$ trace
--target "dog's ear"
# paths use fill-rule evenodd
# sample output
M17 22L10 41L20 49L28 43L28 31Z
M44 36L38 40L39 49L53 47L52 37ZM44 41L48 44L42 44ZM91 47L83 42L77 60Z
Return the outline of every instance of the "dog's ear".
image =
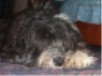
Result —
M73 28L76 32L80 33L78 28L76 26L72 21L68 15L64 13L60 13L55 15L54 14L54 18L56 18L64 21L70 25L71 28L72 26L72 30Z

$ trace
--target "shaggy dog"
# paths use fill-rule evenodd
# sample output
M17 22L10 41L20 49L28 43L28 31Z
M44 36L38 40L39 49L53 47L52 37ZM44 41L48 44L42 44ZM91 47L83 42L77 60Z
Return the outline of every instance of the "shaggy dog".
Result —
M9 61L13 63L25 64L25 65L37 67L54 68L60 68L64 67L73 68L82 68L87 67L94 63L96 59L89 49L87 47L81 36L80 32L76 27L65 14L59 14L55 15L49 14L49 12L42 10L37 9L35 10L30 10L20 15L11 22L8 29L8 33L7 31L4 39L5 41L5 42L1 48L0 53L3 56Z

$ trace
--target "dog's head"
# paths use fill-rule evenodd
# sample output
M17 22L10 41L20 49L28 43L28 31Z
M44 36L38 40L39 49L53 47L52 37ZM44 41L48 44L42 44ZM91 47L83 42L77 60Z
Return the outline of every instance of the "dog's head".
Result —
M69 19L67 16L68 15L60 14L58 15L56 15L52 17L46 19L40 20L33 22L33 24L32 24L34 27L34 32L35 38L33 39L37 42L36 45L41 51L39 52L41 52L39 56L38 57L37 62L38 66L46 67L49 68L49 67L52 68L59 68L63 66L65 55L68 50L71 50L77 47L77 44L79 33L78 29L77 29Z

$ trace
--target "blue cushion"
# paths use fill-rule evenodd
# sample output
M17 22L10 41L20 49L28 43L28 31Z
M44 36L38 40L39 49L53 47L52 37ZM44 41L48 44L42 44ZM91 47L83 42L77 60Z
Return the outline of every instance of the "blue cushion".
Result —
M66 0L63 4L60 9L60 11L65 13L69 15L73 22L74 21L75 22L77 20L85 21L86 22L97 23L101 23L101 0Z

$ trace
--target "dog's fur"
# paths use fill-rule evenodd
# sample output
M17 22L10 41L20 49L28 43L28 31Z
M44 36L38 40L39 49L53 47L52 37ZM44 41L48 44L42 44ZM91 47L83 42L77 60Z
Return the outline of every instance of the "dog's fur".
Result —
M5 40L5 44L2 45L5 45L1 47L1 55L2 55L7 58L10 62L15 63L25 64L31 66L39 67L54 68L68 67L69 68L83 68L88 66L94 63L95 61L95 59L93 55L91 55L91 53L89 49L87 49L86 45L81 36L80 32L76 27L69 19L66 15L63 14L55 15L54 16L43 10L38 10L34 11L32 10L27 12L26 12L23 14L22 14L13 20L9 28L8 28L9 30L6 36Z

